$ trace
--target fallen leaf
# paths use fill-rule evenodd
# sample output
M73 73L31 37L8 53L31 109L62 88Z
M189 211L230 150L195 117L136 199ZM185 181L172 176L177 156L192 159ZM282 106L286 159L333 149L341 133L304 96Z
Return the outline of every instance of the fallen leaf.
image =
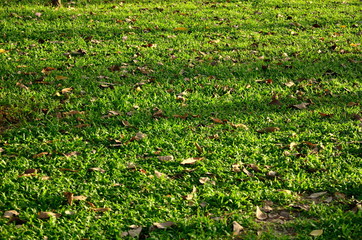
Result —
M74 151L69 153L64 154L64 156L68 157L77 156L81 154L80 152Z
M245 168L244 167L242 171L249 177L254 177L254 175Z
M175 158L171 155L167 155L169 156L158 156L157 158L162 161L173 161L174 159Z
M153 223L153 226L159 229L165 229L175 225L177 223L175 223L171 221L166 221L168 222L158 223Z
M74 195L73 200L79 201L83 201L87 199L87 197L82 195L78 195L80 196L75 196Z
M4 49L0 49L0 55L1 53L5 53L8 52Z
M206 184L208 182L212 184L213 185L217 184L215 183L216 182L212 180L208 177L201 177L199 180L200 183L202 184Z
M333 116L335 115L333 114L328 114L320 112L319 111L319 115L324 118L329 118Z
M190 157L192 158L188 158L184 160L179 164L184 165L190 165L194 164L198 161L204 159L202 158L196 158Z
M19 82L17 82L16 85L17 86L25 90L30 90L28 89L30 88L25 85Z
M3 217L6 218L11 218L19 215L19 213L17 211L13 210L7 210L9 211L5 211Z
M362 116L361 116L357 114L352 114L352 119L355 120L362 121Z
M56 76L55 79L58 80L65 80L69 78L65 76L64 76Z
M232 167L232 171L235 172L241 172L240 165L241 164L233 164Z
M328 193L326 192L316 192L318 193L314 193L310 195L309 194L309 198L314 199L318 198Z
M316 236L321 236L323 234L323 230L321 229L317 230L314 230L310 232L310 235L313 236L318 237Z
M95 168L90 168L86 171L91 172L97 171L98 172L104 173L107 171L103 169L98 167L93 167Z
M211 120L215 123L222 124L226 124L224 123L228 121L226 120L222 120L218 118L210 117Z
M197 191L196 187L194 186L193 185L193 189L190 194L188 194L182 198L186 199L184 200L192 200L194 197Z
M268 218L267 214L261 211L259 207L257 205L256 214L257 219L262 220L264 220Z
M63 214L70 215L74 215L77 213L75 211L67 210L63 212L65 213Z
M196 148L199 153L203 153L203 148L196 142L194 143Z
M37 154L36 154L31 157L34 158L39 158L43 156L45 156L49 154L48 152L42 152Z
M241 128L247 130L248 130L248 127L244 124L238 123L240 124L234 124L230 122L229 121L229 125L235 128Z
M173 29L175 31L187 31L188 29L189 28L182 27L178 27Z
M243 230L244 232L244 229L238 222L234 221L233 222L233 234L234 236L239 235Z
M147 138L147 135L141 132L137 132L139 133L135 133L137 134L128 141L135 141L136 140L137 141L145 138L146 136Z
M43 68L41 72L44 74L49 74L53 71L57 69L56 68L50 67L46 67L44 68Z
M287 87L291 87L295 85L295 83L291 81L283 84L287 86Z
M61 90L62 95L63 94L68 93L72 91L73 91L74 88L70 87L69 88L65 88Z
M168 176L165 174L155 170L154 172L156 177L159 178L165 178Z
M248 164L248 166L254 170L256 172L261 172L261 171L257 165L253 164Z
M73 204L74 194L69 192L64 192L63 194L66 198L69 205L72 205Z
M130 226L131 229L132 227L132 229L122 233L121 236L122 237L124 237L129 236L134 238L138 238L140 234L142 231L142 226L132 226L134 225Z
M310 106L310 103L304 103L306 102L302 103L290 106L292 107L296 109L302 110L300 109L306 109L309 104Z
M266 127L266 128L259 130L256 131L259 133L269 133L273 132L278 131L281 129L277 127Z
M51 212L41 212L38 214L38 218L41 219L48 219L52 217L58 218L62 215L57 213Z

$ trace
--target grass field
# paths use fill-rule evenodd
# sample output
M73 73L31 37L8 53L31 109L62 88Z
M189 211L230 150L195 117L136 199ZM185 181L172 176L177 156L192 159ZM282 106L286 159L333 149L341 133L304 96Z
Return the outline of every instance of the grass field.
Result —
M331 0L209 1L63 1L63 8L54 8L36 0L19 2L7 0L0 10L0 239L295 239L358 239L362 234L362 70L361 66L362 4L359 0Z

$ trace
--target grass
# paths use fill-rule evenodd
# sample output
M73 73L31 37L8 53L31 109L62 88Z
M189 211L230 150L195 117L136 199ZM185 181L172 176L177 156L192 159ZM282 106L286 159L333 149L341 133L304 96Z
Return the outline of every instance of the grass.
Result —
M356 0L338 1L213 1L124 1L63 2L64 8L55 9L31 0L20 5L8 0L0 10L0 26L2 37L0 41L0 174L0 209L5 217L0 218L1 239L118 239L142 225L142 231L135 234L141 239L356 239L361 236L361 156L361 111L362 97L361 68L361 2ZM61 217L39 218L41 212L58 213ZM170 221L174 225L165 229L154 223L164 223ZM243 226L242 232L232 228L234 221ZM186 158L196 163L187 165L181 164ZM84 200L72 199L71 195L88 197ZM16 210L19 214L7 215L9 210ZM315 232L317 238L309 235L314 230L324 230ZM161 156L171 156L165 162ZM258 206L263 212L256 214Z

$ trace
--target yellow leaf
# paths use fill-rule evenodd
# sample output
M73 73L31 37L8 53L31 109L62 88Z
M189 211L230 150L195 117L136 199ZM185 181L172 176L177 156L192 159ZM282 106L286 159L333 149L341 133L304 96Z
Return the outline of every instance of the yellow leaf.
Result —
M56 80L64 80L68 79L68 77L62 76L56 76L56 78L55 76Z
M314 230L310 232L310 235L313 236L321 236L323 233L323 229L318 229L320 230Z
M0 53L5 53L8 52L4 49L0 49Z
M173 29L175 31L187 31L188 29L189 28L182 27L178 27Z

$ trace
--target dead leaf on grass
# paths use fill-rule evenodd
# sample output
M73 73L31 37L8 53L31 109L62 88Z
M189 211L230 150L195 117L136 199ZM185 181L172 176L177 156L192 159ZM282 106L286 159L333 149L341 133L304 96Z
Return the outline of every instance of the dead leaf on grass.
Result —
M130 228L132 229L125 232L121 233L121 237L124 237L129 236L134 238L138 238L143 229L142 226L131 225Z
M306 109L309 104L310 106L310 103L309 103L303 102L305 103L302 103L290 106L293 107L291 108L302 110L302 109Z
M315 237L320 236L323 234L323 230L321 229L317 230L314 230L310 232L310 235Z
M168 222L159 223L155 222L157 223L153 223L153 226L159 229L165 229L173 226L177 223L175 223L171 221L166 221Z
M97 212L103 212L112 211L112 209L110 208L91 208L92 211Z
M268 133L275 132L280 130L280 128L276 127L266 127L266 128L259 130L256 131L259 133Z
M103 169L98 167L93 167L95 168L90 168L86 170L89 172L97 172L104 173L107 171Z
M38 218L41 219L48 219L52 217L58 218L62 215L61 214L52 212L39 212L38 214Z
M174 159L175 158L171 155L167 155L169 156L158 156L157 158L162 161L173 161Z
M179 164L184 165L190 165L194 164L199 161L203 159L204 158L194 158L193 157L185 159Z
M258 206L257 205L256 214L257 219L262 220L266 220L268 217L266 213L262 212Z
M56 68L50 67L46 67L44 68L40 71L44 74L49 74L53 71L57 69Z
M310 194L308 198L315 199L316 199L328 193L326 192L319 192L315 193L312 193L311 196Z
M77 151L73 151L65 154L63 155L67 157L77 156L81 154L81 153Z
M234 221L233 222L233 235L235 236L239 235L243 230L244 232L244 229L238 222Z
M10 218L18 216L20 214L15 210L7 210L9 211L5 211L3 215L4 218Z

